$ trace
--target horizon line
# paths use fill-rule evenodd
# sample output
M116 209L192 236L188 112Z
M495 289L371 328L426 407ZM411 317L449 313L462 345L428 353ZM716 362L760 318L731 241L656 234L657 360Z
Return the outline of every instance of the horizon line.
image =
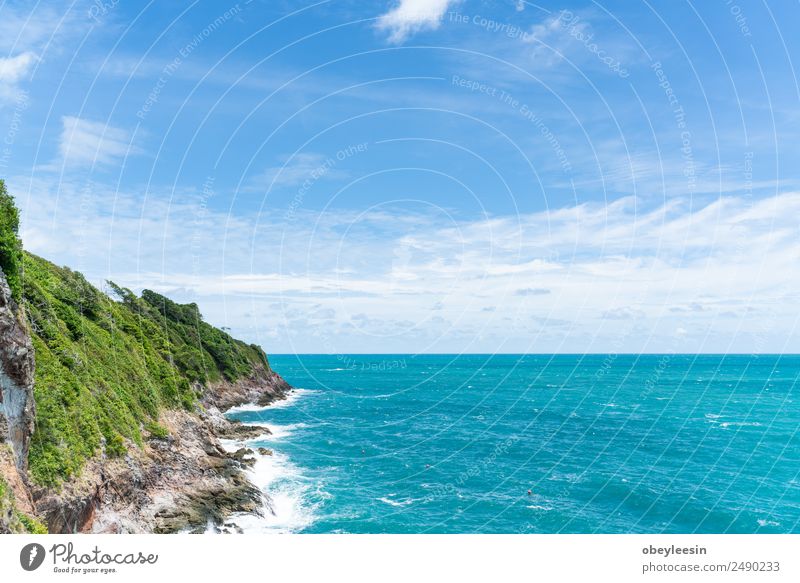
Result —
M542 352L438 352L422 353L400 352L377 352L373 353L353 352L326 353L322 352L298 352L294 353L268 352L266 356L395 356L460 356L464 355L479 356L591 356L595 355L606 356L610 355L625 356L662 356L666 355L677 356L800 356L800 352L788 352L784 353L770 352L644 352L615 352L556 352L552 353Z

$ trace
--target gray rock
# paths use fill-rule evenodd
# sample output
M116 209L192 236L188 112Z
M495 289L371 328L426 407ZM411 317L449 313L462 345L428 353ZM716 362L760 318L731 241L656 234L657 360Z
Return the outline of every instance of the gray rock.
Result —
M35 407L33 392L35 361L33 348L24 314L13 299L4 275L0 269L0 443L7 442L11 445L15 458L15 463L21 474L27 470L27 461L30 439L34 429Z

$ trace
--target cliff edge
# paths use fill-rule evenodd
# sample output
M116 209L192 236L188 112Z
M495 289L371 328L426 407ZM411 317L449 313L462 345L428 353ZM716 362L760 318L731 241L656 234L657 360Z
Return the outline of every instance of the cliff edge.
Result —
M231 455L220 446L220 437L246 437L254 430L228 421L221 413L229 407L250 402L264 405L284 397L292 389L271 367L261 347L244 343L205 322L196 304L180 304L147 289L140 296L109 281L105 292L94 287L79 273L23 251L18 236L18 213L0 180L0 532L157 532L226 530L225 519L231 512L269 512L269 500L246 479L244 470L252 460L243 452Z
M0 267L0 532L28 532L25 523L35 513L27 480L27 464L30 439L33 432L35 412L33 392L35 362L32 344L23 314L13 298L4 273Z

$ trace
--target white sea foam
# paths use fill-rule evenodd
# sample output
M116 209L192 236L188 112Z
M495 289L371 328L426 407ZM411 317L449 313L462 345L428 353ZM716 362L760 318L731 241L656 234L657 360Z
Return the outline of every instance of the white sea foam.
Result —
M234 524L246 533L296 532L305 528L314 522L319 499L326 497L321 484L314 485L310 479L281 452L273 450L271 455L257 453L256 443L275 442L289 437L293 432L307 426L302 423L281 425L256 421L245 424L265 428L269 432L247 440L225 439L219 441L227 452L234 452L243 447L249 447L254 450L255 463L245 471L249 478L265 495L265 503L260 515L251 513L234 513L226 522ZM283 400L266 407L246 405L229 410L229 412L262 411L290 406L303 396L317 391L295 389ZM214 527L209 527L208 532L215 532Z
M314 390L298 388L292 390L285 399L273 402L269 407L271 409L282 409L294 405L300 398L319 392Z
M307 425L303 423L299 423L283 425L279 425L267 423L259 423L258 425L267 428L271 432L250 441L252 442L259 441L275 441L284 439L292 435L297 430L307 427Z
M301 470L292 464L287 457L279 452L274 451L272 455L257 455L255 464L245 472L252 482L258 486L268 499L262 510L262 515L247 513L235 513L226 521L236 525L246 533L258 533L279 532L287 533L300 531L314 522L316 506L308 500L313 488L311 482L302 474Z
M378 500L392 506L397 507L401 507L410 505L418 500L412 499L394 500L389 497L381 497L376 499Z
M239 405L231 408L226 411L226 414L237 413L242 412L246 412L265 411L268 407L257 405L253 403L249 403L247 404Z
M252 403L245 404L233 407L227 410L226 414L245 412L263 412L276 409L288 407L296 403L297 400L304 396L318 392L310 389L301 389L297 388L292 390L284 399L275 401L269 405L263 406Z
M314 486L298 467L291 463L286 455L273 450L271 455L263 455L254 450L254 456L256 460L253 466L245 471L249 478L267 497L260 515L249 513L234 513L226 522L233 523L247 533L288 532L297 532L313 523L316 516L315 511L317 505L309 500L314 491ZM249 440L220 440L223 447L228 452L265 440L260 437Z
M292 434L293 431L299 428L305 427L305 424L300 423L281 426L277 425L260 422L247 424L247 426L260 427L268 430L268 431L255 437L244 440L230 439L220 439L220 443L227 452L234 452L241 448L248 447L252 448L256 444L260 442L267 442L280 440Z
M734 427L760 427L762 423L756 422L724 422L719 425L724 428L733 426Z

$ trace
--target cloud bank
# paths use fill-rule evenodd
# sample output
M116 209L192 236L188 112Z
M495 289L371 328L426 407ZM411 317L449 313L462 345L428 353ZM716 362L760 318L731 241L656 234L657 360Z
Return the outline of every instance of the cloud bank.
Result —
M135 193L100 192L96 184L87 202L84 185L62 182L60 192L46 183L12 184L16 193L29 192L23 218L24 237L29 250L84 271L97 282L108 278L135 289L152 288L186 301L198 301L209 319L254 340L268 340L272 351L406 351L608 351L754 351L800 349L795 308L800 287L796 268L800 255L796 216L800 216L800 193L788 192L763 201L731 196L704 204L681 198L647 209L635 197L554 209L528 214L452 221L409 208L367 213L298 211L297 219L287 224L284 211L275 208L258 217L225 213L207 208L199 192L155 194L144 203Z

